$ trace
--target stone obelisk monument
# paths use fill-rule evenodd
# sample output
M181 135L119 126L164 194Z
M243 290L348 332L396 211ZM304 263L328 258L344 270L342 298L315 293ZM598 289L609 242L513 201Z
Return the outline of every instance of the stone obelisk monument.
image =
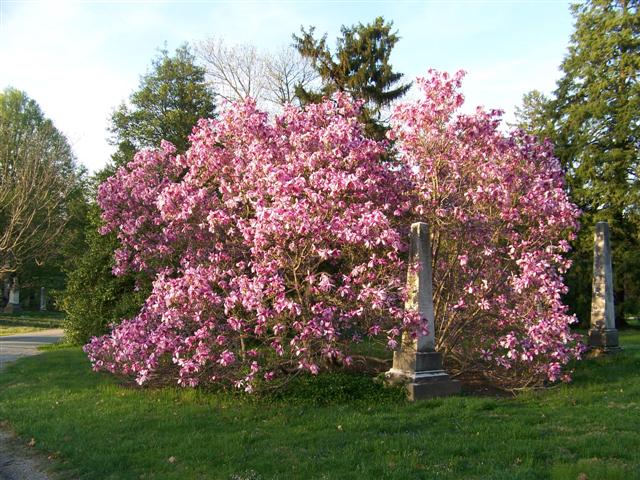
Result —
M8 302L3 311L6 313L17 314L21 312L20 299L20 289L17 278L14 277L9 293L9 298Z
M409 268L407 277L408 297L404 308L419 312L421 318L427 322L428 334L412 339L408 334L404 335L399 350L394 352L393 367L386 374L388 381L394 383L405 382L410 400L418 400L438 396L444 396L459 393L461 389L460 382L452 380L442 367L442 355L435 351L435 331L433 299L431 245L429 227L426 223L412 223L411 230Z
M594 246L593 280L592 289L591 327L589 331L589 346L596 349L600 349L606 352L619 350L618 332L615 326L615 314L613 294L613 282L609 227L607 222L598 222L595 227Z
M47 309L47 301L45 287L41 287L40 292L40 311L46 311Z

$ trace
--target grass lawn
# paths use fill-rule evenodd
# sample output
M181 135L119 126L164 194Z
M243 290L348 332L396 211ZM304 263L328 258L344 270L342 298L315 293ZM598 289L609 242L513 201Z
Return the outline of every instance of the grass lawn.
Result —
M57 328L61 328L62 323L64 316L62 313L54 312L34 312L29 311L16 315L7 314L0 312L0 336L13 335L38 331L44 329Z
M340 479L625 479L639 478L640 466L640 330L623 332L620 339L626 350L618 355L584 361L577 365L574 383L510 398L461 396L412 404L401 399L398 391L380 388L366 378L347 375L324 375L312 382L302 380L295 390L276 399L254 399L231 394L176 389L146 390L123 388L110 376L92 373L80 349L53 349L38 357L21 359L0 374L0 420L7 422L26 442L33 437L37 448L54 457L53 466L66 472L62 478L107 479L278 479L313 478Z
M38 331L44 329L43 327L16 326L4 326L0 321L0 337L2 336L13 335L32 332Z

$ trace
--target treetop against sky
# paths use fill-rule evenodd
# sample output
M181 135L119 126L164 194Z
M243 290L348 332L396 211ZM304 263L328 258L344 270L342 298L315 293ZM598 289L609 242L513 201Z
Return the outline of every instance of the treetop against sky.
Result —
M395 70L404 74L408 82L431 67L452 72L460 68L468 71L464 92L469 106L480 104L505 109L508 120L523 94L533 89L550 92L559 76L558 67L565 53L572 27L569 3L563 0L549 1L454 0L450 1L283 1L191 1L125 2L35 1L23 2L4 0L0 3L0 89L10 85L25 91L41 105L45 113L68 137L80 162L95 171L106 163L114 149L106 141L110 113L137 88L140 76L150 69L151 60L164 45L171 51L186 41L193 43L212 37L222 38L230 44L248 42L270 51L292 43L292 33L300 33L300 27L314 25L319 34L327 33L332 46L341 26L369 22L380 15L393 23L401 38L393 50L391 60Z

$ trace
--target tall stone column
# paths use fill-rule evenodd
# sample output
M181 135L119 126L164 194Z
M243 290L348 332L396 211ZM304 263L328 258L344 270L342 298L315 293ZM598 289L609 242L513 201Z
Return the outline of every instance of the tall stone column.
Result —
M9 299L7 304L4 308L4 313L21 313L20 298L20 290L18 282L18 278L14 277L9 294Z
M40 294L40 311L46 311L47 309L47 305L45 287L41 287Z
M404 334L399 350L394 352L393 365L386 375L390 383L406 383L409 399L416 400L459 393L461 389L460 382L451 379L442 366L442 355L435 351L435 331L433 298L431 244L429 226L425 223L412 223L410 243L410 264L407 277L408 298L404 307L409 310L417 311L428 326L428 334L412 339L408 334Z
M609 227L607 222L598 222L595 227L594 246L593 280L592 289L591 326L589 332L589 347L605 350L605 352L619 350L618 332L615 326L615 315L613 291L613 282Z

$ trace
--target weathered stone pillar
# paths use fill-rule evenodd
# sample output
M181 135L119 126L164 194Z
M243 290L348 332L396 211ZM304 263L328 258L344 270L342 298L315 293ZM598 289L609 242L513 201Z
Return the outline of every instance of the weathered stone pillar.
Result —
M592 289L591 327L589 331L589 347L601 349L605 352L619 350L618 332L615 327L615 315L613 291L613 283L609 228L607 222L598 222L595 227L594 246L593 280Z
M431 244L428 224L420 222L412 224L411 228L410 251L410 261L407 279L408 297L405 308L418 312L428 325L428 334L412 339L408 334L404 335L399 350L394 352L393 367L386 374L388 381L392 383L405 382L410 400L417 400L460 393L461 387L460 382L452 380L442 367L442 355L435 351L435 332L433 298Z
M5 313L21 313L20 298L20 290L17 277L14 277L12 285L9 294L9 299L7 304L4 308Z
M47 303L46 296L45 287L41 287L40 294L40 311L46 311L47 309Z

